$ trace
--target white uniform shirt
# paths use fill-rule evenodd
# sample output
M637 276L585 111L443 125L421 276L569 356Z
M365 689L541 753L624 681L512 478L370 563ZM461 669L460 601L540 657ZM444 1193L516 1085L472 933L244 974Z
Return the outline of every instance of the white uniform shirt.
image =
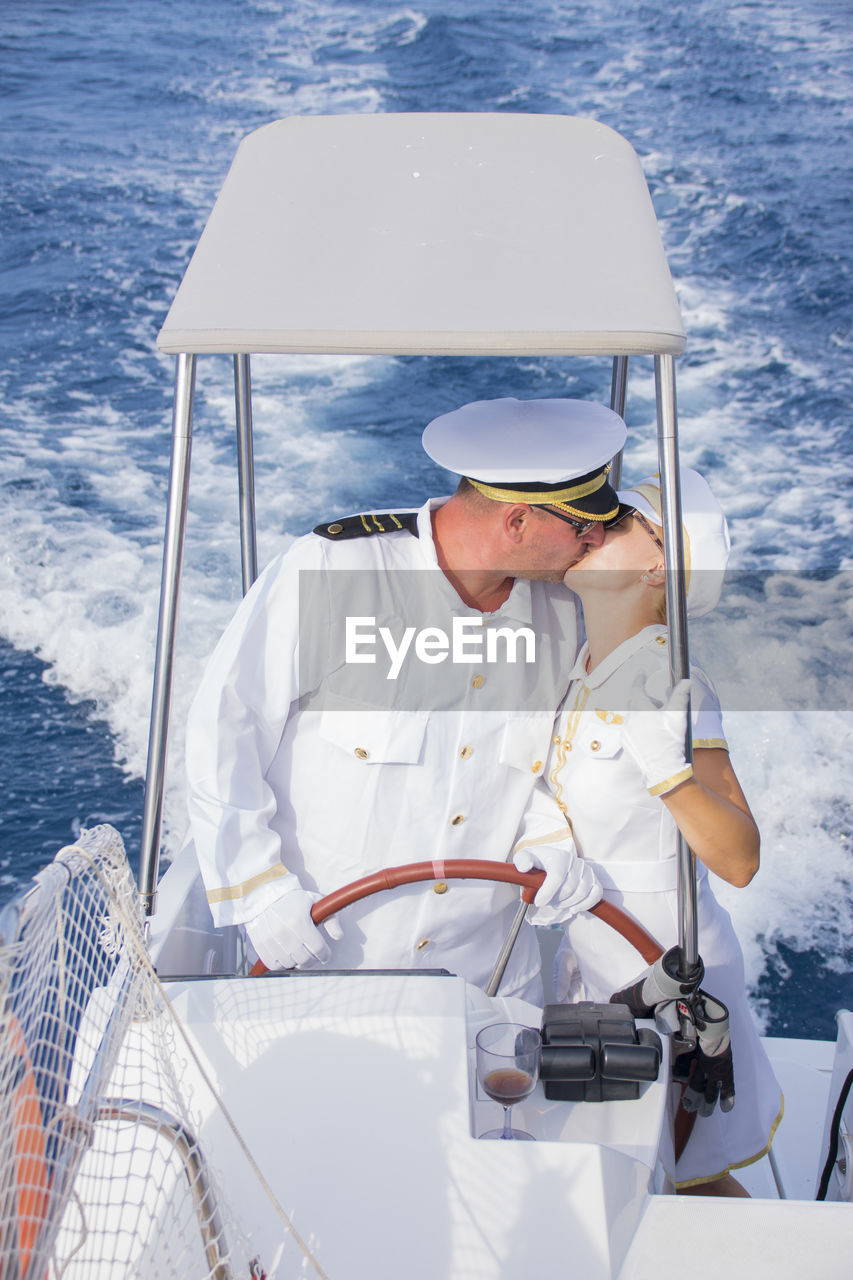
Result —
M282 894L284 877L295 874L303 887L324 894L383 867L430 859L471 858L505 860L513 846L526 804L547 755L557 710L579 645L576 599L563 585L517 580L501 609L487 616L485 630L530 628L535 636L536 661L490 662L475 656L482 614L465 606L437 565L430 511L447 499L433 499L418 512L418 537L400 530L337 542L311 534L301 539L266 569L243 601L211 658L189 716L187 746L191 830L216 925L249 922ZM448 881L446 886L416 885L373 896L341 912L342 941L332 945L332 966L344 968L445 967L480 985L486 981L519 900L517 888L474 881ZM345 661L342 614L373 619L399 643L407 625L452 629L454 617L472 623L467 648L474 661L418 661L411 649L395 681L386 678L389 661L383 642L361 644L358 653L377 656L373 665ZM534 932L527 927L518 940L501 991L520 990L540 968ZM371 627L362 621L359 635L367 638Z

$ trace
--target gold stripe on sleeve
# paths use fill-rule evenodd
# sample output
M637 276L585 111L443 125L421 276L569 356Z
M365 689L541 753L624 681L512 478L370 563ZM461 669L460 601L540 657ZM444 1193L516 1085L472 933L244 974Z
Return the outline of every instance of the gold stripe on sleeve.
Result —
M567 838L572 836L571 823L568 828L552 832L542 836L520 841L512 850L510 857L521 850L535 846L547 844L559 844Z
M692 765L688 765L676 774L653 787L648 788L649 794L655 796L663 794L693 776L693 770Z
M208 891L206 895L208 903L213 904L223 901L239 899L262 885L289 874L288 870L282 864L274 866L242 883L235 886L230 886L214 890Z
M693 745L694 749L698 748L707 749L722 749L728 751L729 749L727 741L722 738L715 738L697 739L693 738Z

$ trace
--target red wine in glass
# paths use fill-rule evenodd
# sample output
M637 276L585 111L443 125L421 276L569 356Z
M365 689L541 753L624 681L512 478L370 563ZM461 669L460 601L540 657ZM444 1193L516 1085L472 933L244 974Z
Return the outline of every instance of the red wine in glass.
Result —
M482 1079L483 1090L495 1101L509 1107L521 1101L531 1092L535 1082L528 1072L514 1068L499 1068L488 1072Z
M502 1130L491 1130L479 1136L488 1138L532 1140L532 1136L524 1131L511 1128L511 1107L530 1094L537 1083L542 1039L538 1030L514 1023L500 1023L483 1028L476 1037L477 1074L481 1087L487 1095L504 1107L504 1124Z

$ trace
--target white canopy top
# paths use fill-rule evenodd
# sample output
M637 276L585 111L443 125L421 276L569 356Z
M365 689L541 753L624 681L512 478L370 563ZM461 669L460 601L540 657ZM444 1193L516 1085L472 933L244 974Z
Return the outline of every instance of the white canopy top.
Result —
M592 120L563 116L439 113L296 117L273 122L244 138L157 340L166 353L261 352L427 354L680 354L685 342L680 314L642 169L633 148L618 133Z

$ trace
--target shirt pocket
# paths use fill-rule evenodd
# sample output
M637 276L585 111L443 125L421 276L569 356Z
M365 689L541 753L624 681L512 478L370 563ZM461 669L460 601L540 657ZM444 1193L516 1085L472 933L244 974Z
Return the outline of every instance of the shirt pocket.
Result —
M533 776L538 776L543 773L553 732L553 716L544 714L540 716L528 716L510 719L503 732L500 745L498 759L501 764Z
M428 717L427 712L374 709L341 710L336 708L323 711L320 718L319 735L352 758L369 766L379 764L419 764L423 762L424 747Z
M590 715L584 717L581 725L572 742L572 749L579 752L586 759L614 759L622 754L622 719L610 720L611 713L593 711Z

